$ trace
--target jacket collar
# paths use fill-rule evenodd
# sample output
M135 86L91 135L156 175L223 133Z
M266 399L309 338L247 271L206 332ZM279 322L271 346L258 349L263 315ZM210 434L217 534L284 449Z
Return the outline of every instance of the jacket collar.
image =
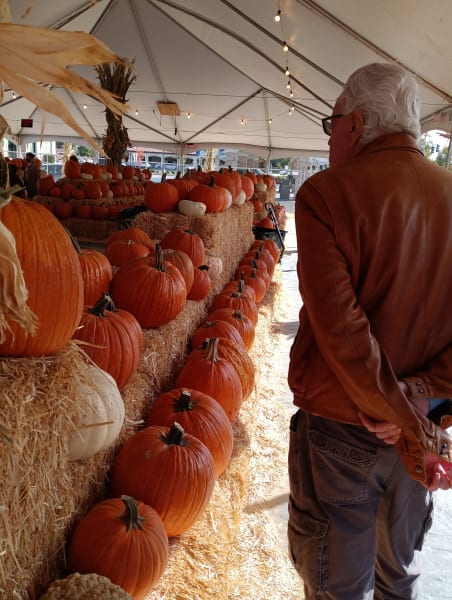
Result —
M409 134L405 133L396 133L392 134L385 134L377 138L363 147L356 156L359 156L363 154L373 153L391 149L405 150L418 153L418 154L423 155L422 151L421 151L415 138Z

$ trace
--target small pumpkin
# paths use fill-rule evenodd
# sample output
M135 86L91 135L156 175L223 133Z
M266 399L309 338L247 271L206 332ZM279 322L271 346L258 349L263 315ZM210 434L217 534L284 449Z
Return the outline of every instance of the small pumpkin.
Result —
M180 200L178 191L174 186L165 181L165 174L162 178L161 183L157 183L153 185L147 185L145 191L145 203L148 209L157 213L163 213L172 212L177 210L179 200Z
M187 296L187 299L198 301L202 300L207 297L210 292L212 287L212 283L211 279L209 275L209 267L206 265L202 265L194 269L194 276L193 283Z
M210 312L223 308L230 308L241 311L245 315L250 318L254 325L256 325L258 321L258 308L256 302L250 298L250 296L246 294L234 291L229 293L225 292L222 292L215 297L210 307Z
M87 365L84 373L78 373L74 385L74 391L75 397L84 400L78 402L79 409L77 414L72 417L76 430L70 437L68 441L68 454L70 462L88 458L107 448L115 441L119 434L123 424L125 413L124 403L116 383L109 373L102 370L95 365Z
M218 338L210 338L206 346L191 352L188 356L186 362L175 381L174 387L186 387L206 393L216 399L221 405L231 421L237 417L242 401L242 386L238 374L229 361L218 355Z
M192 230L177 227L170 230L165 234L160 242L162 249L169 249L180 250L186 253L192 261L194 268L204 264L205 256L205 246L202 238Z
M135 434L126 441L120 450L112 470L111 487L113 495L127 494L153 507L162 519L168 536L173 537L184 533L199 517L210 499L216 479L215 463L209 450L198 438L184 432L183 428L176 422L171 427L159 426L149 426Z
M196 329L192 335L191 340L191 347L194 349L201 345L205 339L215 337L221 337L230 339L235 343L239 345L244 345L242 337L236 327L230 323L224 320L207 320Z
M251 319L244 314L239 310L231 308L221 308L209 313L207 320L215 321L216 320L223 320L231 324L239 331L246 349L249 350L254 342L255 334L255 327Z
M206 206L203 202L198 202L186 199L184 199L179 201L178 205L178 209L180 213L186 216L193 217L200 217L204 215L206 211Z
M149 247L152 252L155 250L155 244L148 234L142 229L138 227L131 226L125 229L121 229L113 232L109 235L105 242L105 249L113 242L119 240L131 240Z
M143 332L140 325L134 316L127 311L116 309L112 299L107 292L101 294L94 306L86 307L79 326L74 334L73 339L85 342L84 350L97 366L110 374L115 380L120 390L124 387L135 372L138 366L143 345Z
M149 247L129 239L130 240L117 240L109 244L105 251L105 253L108 259L113 266L120 267L132 259L140 257L145 257L149 255L150 251Z
M83 573L97 573L106 577L132 595L135 600L144 600L148 593L157 583L165 571L168 561L169 547L165 528L160 517L153 508L129 496L123 495L119 498L112 498L98 503L77 525L72 535L68 549L68 570Z
M231 424L225 412L218 402L210 396L199 391L186 388L175 388L156 397L145 419L147 426L156 425L171 426L175 421L179 423L187 434L193 435L206 445L210 451L215 463L217 477L222 474L230 462L233 446L233 433Z

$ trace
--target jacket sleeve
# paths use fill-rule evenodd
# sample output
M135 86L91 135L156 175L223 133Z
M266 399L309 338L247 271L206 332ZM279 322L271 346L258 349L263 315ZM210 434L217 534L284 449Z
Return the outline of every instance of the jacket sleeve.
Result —
M412 396L420 398L452 398L452 345L449 345L439 354L430 361L425 370L408 374L402 378L409 387Z
M350 267L344 254L337 245L334 223L328 207L316 189L307 182L302 187L297 195L296 212L296 227L299 253L298 266L301 293L316 342L327 364L358 408L376 420L383 420L399 425L405 436L423 447L435 451L443 446L444 440L439 440L435 425L419 414L400 390L396 376L387 357L371 331L369 320L359 303L351 281Z

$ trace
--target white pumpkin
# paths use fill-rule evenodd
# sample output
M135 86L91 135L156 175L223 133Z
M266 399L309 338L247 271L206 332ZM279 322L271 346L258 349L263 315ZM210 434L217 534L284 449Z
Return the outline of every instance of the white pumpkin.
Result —
M180 213L186 216L194 217L198 217L204 215L206 211L206 207L205 203L184 199L179 201L178 205L178 209Z
M75 392L78 401L79 411L73 419L76 429L71 436L68 442L69 461L74 461L88 458L110 446L117 438L123 425L125 414L125 407L120 393L116 383L111 375L94 365L87 365L86 372L82 373L75 385Z
M226 190L226 191L228 198L228 202L225 210L231 207L233 200L233 198L231 192L228 190Z
M220 257L206 254L205 260L205 264L209 267L208 273L212 281L216 281L222 273L223 269L223 261Z
M81 173L80 178L82 179L89 180L93 180L93 175L89 173Z
M267 185L263 182L258 182L255 186L255 191L262 192L268 191L267 190Z
M235 204L238 206L240 206L244 204L246 200L246 194L244 190L242 188L236 197Z

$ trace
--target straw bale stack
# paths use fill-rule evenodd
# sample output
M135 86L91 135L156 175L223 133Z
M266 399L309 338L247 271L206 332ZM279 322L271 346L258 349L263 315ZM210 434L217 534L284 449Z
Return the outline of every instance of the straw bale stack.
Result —
M124 425L116 444L91 458L72 463L68 460L67 437L74 428L73 418L77 408L72 392L74 377L80 378L86 358L85 353L73 342L56 356L33 359L18 359L0 358L0 499L0 597L22 600L37 599L52 580L61 577L65 564L65 543L74 525L93 505L104 497L108 473L118 447L131 436L142 423L143 416L157 394L170 388L186 357L188 340L205 315L214 296L231 276L240 259L252 243L252 206L236 207L218 215L208 216L203 223L191 223L191 227L202 236L210 254L223 260L223 268L209 296L203 302L187 301L185 308L175 320L162 327L144 331L144 348L138 369L122 392L126 412Z

